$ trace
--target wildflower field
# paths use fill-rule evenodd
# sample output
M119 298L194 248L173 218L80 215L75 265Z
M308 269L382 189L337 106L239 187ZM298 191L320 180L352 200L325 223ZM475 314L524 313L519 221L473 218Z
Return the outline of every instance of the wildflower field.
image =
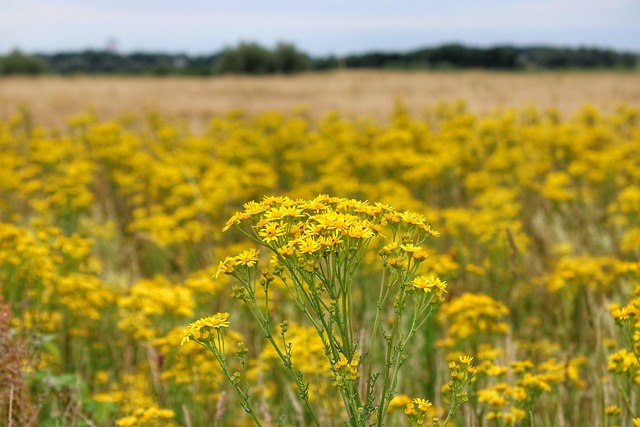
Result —
M436 104L415 114L398 102L389 120L351 118L334 111L318 119L303 112L230 113L213 116L202 132L156 113L107 121L88 113L70 117L63 128L43 128L24 110L0 124L0 424L56 426L384 426L591 426L640 425L640 107L626 104L606 111L588 104L570 114L534 107L504 109L482 114L469 111L462 102Z

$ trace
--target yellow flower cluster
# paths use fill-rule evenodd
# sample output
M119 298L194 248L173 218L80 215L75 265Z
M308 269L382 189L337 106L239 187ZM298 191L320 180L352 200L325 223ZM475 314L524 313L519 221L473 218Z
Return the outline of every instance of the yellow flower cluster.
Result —
M392 277L411 277L404 291L415 299L435 294L433 302L443 303L437 323L427 323L412 353L428 355L438 339L450 349L467 351L478 359L479 389L495 387L485 376L508 384L501 420L521 420L519 397L537 390L549 399L557 395L559 377L580 388L579 358L583 353L594 367L600 362L593 349L600 339L611 343L610 325L602 317L611 301L625 301L610 311L626 345L612 348L608 365L614 377L636 385L638 352L638 293L628 297L639 276L640 225L639 110L636 106L616 106L604 112L590 105L567 118L552 110L506 108L490 114L473 114L461 103L435 105L413 116L399 104L388 122L348 118L335 111L316 121L301 113L266 112L252 117L239 111L212 118L208 127L198 134L153 112L141 120L129 117L102 122L90 113L71 118L66 129L44 129L25 112L0 122L0 295L13 309L12 333L26 339L34 356L25 369L56 384L72 373L81 386L52 393L41 384L32 397L46 396L39 423L70 423L58 408L82 401L82 415L98 426L135 414L123 400L93 407L84 400L105 390L95 372L106 372L110 382L126 390L129 374L139 375L137 388L149 398L137 407L173 410L176 423L242 425L248 419L225 403L222 375L199 353L186 345L182 354L174 346L185 336L177 326L208 313L226 311L229 282L240 272L264 278L275 288L268 307L272 314L289 318L294 363L325 387L317 400L333 397L331 364L321 363L322 342L311 342L283 303L290 282L274 275L287 261L302 266L307 282L334 267L335 254L374 249L363 256L353 292L353 317L358 328L373 324L379 261ZM269 384L271 392L261 405L294 420L302 414L285 399L279 399L283 382L266 348L256 348L248 370L258 384ZM450 378L446 365L424 356L435 369L398 378L408 395L416 396ZM603 408L619 398L608 384L592 381L597 390L583 399L569 389L569 404ZM241 246L241 232L274 250L279 261L260 276L268 252ZM510 357L486 366L478 350L485 344L502 345ZM564 416L540 404L532 416L556 420ZM260 340L245 329L245 319L233 323L248 344ZM328 404L324 415L330 424L343 415ZM578 420L564 420L567 425L590 423L592 413ZM380 322L383 334L392 327L385 314ZM323 287L317 289L326 305L331 304ZM360 337L347 337L346 350ZM445 237L431 240L436 228Z
M118 419L115 423L117 426L124 427L134 427L145 426L152 427L159 426L157 427L166 426L177 426L179 425L172 421L175 415L173 411L168 409L161 409L154 405L148 408L141 408L137 410L132 414Z
M623 261L614 257L572 256L565 256L559 259L548 282L548 287L551 292L556 292L563 290L570 293L574 293L583 286L588 287L594 291L601 293L607 293L611 285L618 282L625 277L632 276L640 271L640 264L637 262L631 262Z
M344 355L341 354L339 360L335 361L334 368L336 373L333 385L339 387L344 387L346 383L353 383L358 381L360 377L359 366L359 356L356 352L350 360L347 360Z
M163 337L155 339L152 343L153 347L157 352L157 357L162 354L162 361L163 369L159 374L163 382L180 386L191 387L196 384L203 390L202 395L193 396L198 403L207 402L214 405L214 399L220 391L223 378L217 363L209 357L197 346L185 345L176 349L176 343L181 342L185 334L185 327L176 327ZM232 331L224 337L229 342L239 341L240 337ZM197 365L198 369L194 371L193 367Z
M129 334L138 340L149 341L164 335L175 325L176 320L181 320L193 316L194 303L191 291L183 286L173 284L163 277L159 276L152 279L143 280L133 285L126 294L118 299L119 318L117 325L122 331Z
M118 404L120 408L119 415L115 421L115 425L124 427L129 426L162 427L160 426L176 427L180 425L174 421L175 413L173 410L164 408L156 403L153 394L145 377L142 373L134 375L124 375L122 381L122 387L118 384L110 384L107 391L100 393L96 393L92 396L94 401L105 405L105 409L114 404Z
M447 287L447 283L439 278L435 276L431 275L432 276L420 276L415 278L411 283L413 287L424 292L429 293L433 292L436 297L438 301L443 302Z
M640 284L636 286L628 304L624 306L615 304L610 307L611 314L621 334L624 347L613 352L609 355L607 369L612 375L615 382L624 384L621 398L625 401L640 391ZM637 415L637 411L633 415Z
M482 361L478 369L482 377L484 388L480 388L477 392L478 401L488 406L487 419L514 424L527 418L542 395L552 394L561 385L582 388L586 387L586 383L580 378L580 367L586 363L586 358L580 356L565 360L550 358L539 364L535 364L529 360L512 361L508 366L496 364L495 359L502 356L502 352L495 349L485 348L481 354Z
M471 337L477 340L480 336L487 335L498 335L505 334L508 330L508 325L504 320L509 313L508 308L501 302L495 300L486 294L465 293L456 298L451 300L448 304L444 305L439 314L439 321L448 325L447 340L442 342L442 344L448 346L458 341L462 341Z
M215 276L217 279L220 274L232 274L237 266L241 266L252 267L256 265L259 259L259 255L260 251L255 249L251 249L242 252L236 256L230 257L226 257L224 261L221 261L216 272Z
M424 425L426 420L428 416L433 416L433 404L429 400L421 398L416 398L412 400L408 399L409 400L406 404L404 412L407 417L409 422L411 426L420 426ZM396 405L398 404L401 399L396 401Z
M454 392L457 388L462 388L458 385L462 384L464 385L476 381L477 368L470 364L474 358L470 356L459 356L459 363L454 361L450 362L448 366L450 371L450 380L447 389ZM466 392L460 396L462 396L464 401L466 401Z
M182 345L191 340L197 341L201 339L206 339L212 330L216 330L225 327L229 327L229 322L227 322L230 313L215 313L217 314L202 318L190 324L188 329L184 333L181 343Z
M620 326L630 348L637 354L640 352L640 285L636 285L633 296L625 307L615 304L610 307L611 314L618 326Z
M244 227L266 246L285 257L292 256L295 252L307 258L317 252L337 251L341 248L351 248L356 250L373 237L380 234L383 225L389 225L394 231L403 224L412 228L417 237L420 232L430 235L437 235L422 216L407 211L398 213L393 207L379 203L371 204L357 200L321 195L311 200L293 199L286 197L267 197L261 202L246 203L244 211L237 213L228 220L223 232L234 226ZM426 257L421 248L411 245L402 246L401 250L411 254L416 261ZM237 263L238 258L225 260L221 265L224 270L228 264Z
M636 384L640 385L640 362L635 353L630 352L625 349L622 349L610 355L608 361L608 371L620 374L625 374L632 378Z

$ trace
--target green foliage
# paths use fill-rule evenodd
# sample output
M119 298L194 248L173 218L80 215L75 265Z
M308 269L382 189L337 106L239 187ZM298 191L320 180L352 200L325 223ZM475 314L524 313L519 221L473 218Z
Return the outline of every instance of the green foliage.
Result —
M309 70L311 64L309 57L303 52L298 50L293 44L287 43L279 43L275 48L273 53L275 57L276 68L277 72L288 74L298 72Z
M563 48L544 46L519 47L506 45L482 48L456 44L450 44L404 52L386 52L374 51L337 57L333 55L313 58L290 43L278 43L272 50L254 42L242 42L235 46L228 47L219 53L195 56L180 54L137 52L126 54L107 51L91 50L31 56L15 51L4 57L0 57L0 75L49 73L62 75L83 74L156 75L193 75L204 76L216 74L247 74L251 75L290 74L309 70L320 71L344 68L423 70L464 69L475 68L505 70L562 70L573 69L596 70L633 70L638 68L638 54L597 48Z
M372 52L356 55L347 56L342 60L346 68L389 68L412 69L460 69L475 68L513 70L537 69L635 69L637 62L637 55L630 53L621 53L606 49L586 48L573 49L542 46L522 47L506 46L497 46L489 48L479 48L457 44L449 44L430 48L423 48L405 53L391 52ZM318 64L324 65L323 59Z
M266 74L272 72L274 68L274 59L272 54L265 48L255 43L241 43L237 46L232 48L226 48L222 53L215 65L214 70L218 73L224 74L228 73L259 74Z
M47 70L46 64L40 57L24 54L18 50L14 50L9 54L3 57L0 57L0 75L36 75L45 73Z
M107 51L87 50L80 52L59 53L43 56L51 72L55 74L67 75L72 74L106 74L139 75L210 75L212 71L212 65L218 55L190 56L179 54L151 53L153 52L141 53L121 54Z
M222 74L249 74L256 75L278 73L283 73L287 74L304 71L310 68L310 61L307 55L297 49L294 45L286 43L279 43L272 51L256 43L250 42L244 42L234 47L226 48L216 62L214 68L215 72Z

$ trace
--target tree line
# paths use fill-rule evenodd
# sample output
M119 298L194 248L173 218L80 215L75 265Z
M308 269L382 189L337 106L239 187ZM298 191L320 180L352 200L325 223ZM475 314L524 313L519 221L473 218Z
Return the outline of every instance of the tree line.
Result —
M0 58L0 75L29 75L50 74L63 75L86 74L153 75L196 75L203 76L229 74L249 74L253 75L282 74L340 69L448 70L453 69L536 70L588 69L631 70L638 69L640 54L597 48L570 48L546 46L517 47L508 45L485 48L472 47L459 44L450 44L404 52L373 52L340 56L313 57L289 43L280 43L271 49L254 42L243 42L214 54L195 56L180 54L154 53L142 53L120 54L115 52L92 50L62 53L29 55L16 50Z

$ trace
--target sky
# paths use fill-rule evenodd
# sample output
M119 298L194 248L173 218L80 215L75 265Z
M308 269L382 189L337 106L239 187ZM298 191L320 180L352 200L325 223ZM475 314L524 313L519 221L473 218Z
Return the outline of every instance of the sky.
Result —
M270 0L0 0L0 54L17 48L27 53L45 53L114 47L120 52L146 51L197 54L210 54L243 41L252 41L270 47L280 41L293 43L302 50L315 56L340 55L370 51L403 51L455 42L481 47L508 44L521 46L537 44L573 47L586 46L640 52L640 0Z

